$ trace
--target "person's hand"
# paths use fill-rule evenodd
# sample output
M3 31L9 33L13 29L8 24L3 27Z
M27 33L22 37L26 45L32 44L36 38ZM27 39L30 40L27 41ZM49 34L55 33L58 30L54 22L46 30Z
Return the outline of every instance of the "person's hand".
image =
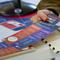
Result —
M48 10L40 10L37 12L38 13L34 15L31 19L32 21L37 22L42 21L40 20L47 21L48 19L48 14L52 13L54 13Z
M60 19L60 15L59 13L59 17Z

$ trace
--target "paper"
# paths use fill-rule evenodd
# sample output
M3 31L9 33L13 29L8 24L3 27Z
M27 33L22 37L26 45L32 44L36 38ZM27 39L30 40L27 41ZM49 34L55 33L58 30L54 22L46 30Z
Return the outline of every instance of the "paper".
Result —
M14 31L5 27L1 25L0 26L0 40L12 35L18 32L19 31Z
M60 26L60 22L59 22L55 25Z

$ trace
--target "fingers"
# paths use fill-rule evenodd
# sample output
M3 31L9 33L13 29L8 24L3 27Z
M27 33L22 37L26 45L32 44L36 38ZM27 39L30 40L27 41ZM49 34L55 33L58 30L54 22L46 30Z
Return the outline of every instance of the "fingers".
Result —
M36 15L35 15L31 18L34 22L38 22L42 20L43 21L47 21L48 19L48 14L52 13L54 13L48 10L39 10Z
M47 14L44 14L46 13L42 10L41 10L37 12L37 17L38 15L40 19L41 17L41 20L46 21L48 18Z
M42 19L37 15L37 14L35 15L30 19L34 22L38 22Z
M59 20L60 18L60 13L59 15Z
M42 19L40 20L47 21L48 19L48 15L52 13L54 13L48 10L41 10L37 12L37 15Z
M53 12L48 10L43 10L41 11L47 15L51 14L49 13L53 14Z

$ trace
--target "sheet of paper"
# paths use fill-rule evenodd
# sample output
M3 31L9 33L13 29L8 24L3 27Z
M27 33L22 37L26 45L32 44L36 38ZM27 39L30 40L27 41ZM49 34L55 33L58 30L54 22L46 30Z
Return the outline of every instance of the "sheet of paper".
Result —
M14 31L5 27L1 25L0 26L0 40L7 37L12 35L18 32L19 31Z
M51 44L51 47L50 47L53 52L56 53L58 51L60 51L60 36L56 36L54 41L53 41L48 44ZM55 48L54 50L52 49Z

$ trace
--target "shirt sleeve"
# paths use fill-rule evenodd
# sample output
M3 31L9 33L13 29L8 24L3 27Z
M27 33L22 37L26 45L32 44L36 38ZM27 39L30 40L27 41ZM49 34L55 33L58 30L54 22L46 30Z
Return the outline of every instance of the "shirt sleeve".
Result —
M38 9L43 9L48 8L55 9L59 14L60 12L60 0L41 0L41 1L38 6Z

